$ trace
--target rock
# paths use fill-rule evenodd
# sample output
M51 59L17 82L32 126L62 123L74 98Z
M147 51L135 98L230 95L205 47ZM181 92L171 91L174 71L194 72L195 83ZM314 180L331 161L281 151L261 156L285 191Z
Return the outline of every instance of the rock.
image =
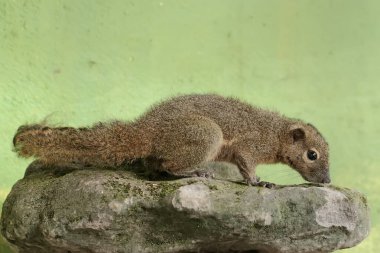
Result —
M21 253L118 252L261 252L329 252L343 248L352 247L364 239L369 233L369 212L365 197L358 192L344 188L311 184L281 186L271 189L252 187L236 182L198 178L188 178L171 180L149 181L133 172L125 170L111 170L56 168L43 168L34 164L27 172L25 178L17 182L4 203L1 221L1 232L8 241L17 246Z

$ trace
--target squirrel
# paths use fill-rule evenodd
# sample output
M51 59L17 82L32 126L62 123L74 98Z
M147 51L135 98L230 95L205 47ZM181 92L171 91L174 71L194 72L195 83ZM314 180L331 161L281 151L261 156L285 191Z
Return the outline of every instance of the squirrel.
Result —
M211 176L201 169L206 163L216 161L228 162L236 165L246 184L271 188L274 184L258 180L255 173L256 165L263 164L283 163L288 165L295 170L307 181L317 183L330 183L328 151L328 144L319 131L312 125L299 120L286 117L278 113L250 105L235 98L225 97L213 94L192 94L174 97L153 106L136 120L127 122L117 121L96 124L90 127L81 128L65 127L50 127L44 124L24 125L18 128L13 140L14 150L22 157L34 157L46 164L76 163L101 167L116 167L140 159L153 162L155 169L177 176Z

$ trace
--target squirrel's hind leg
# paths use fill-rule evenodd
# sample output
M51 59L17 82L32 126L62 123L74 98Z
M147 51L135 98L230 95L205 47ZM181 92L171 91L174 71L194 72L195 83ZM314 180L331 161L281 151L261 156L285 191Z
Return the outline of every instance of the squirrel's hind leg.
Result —
M205 162L193 167L184 168L183 170L173 170L169 172L171 174L182 177L199 177L210 178L214 178L214 174L213 171L208 168L207 167L207 162Z
M154 143L154 156L163 160L161 168L169 173L174 175L187 177L194 176L212 177L211 173L208 172L203 164L214 160L217 156L223 144L223 135L221 129L215 122L208 118L200 116L189 116L185 117L180 117L167 122L161 126L162 131L161 132Z

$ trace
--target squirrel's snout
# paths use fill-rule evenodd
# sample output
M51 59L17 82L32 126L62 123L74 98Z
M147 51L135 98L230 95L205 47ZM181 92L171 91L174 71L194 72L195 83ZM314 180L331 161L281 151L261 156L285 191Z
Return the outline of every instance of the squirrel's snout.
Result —
M328 177L327 177L323 179L321 183L326 183L327 184L331 182L330 178Z
M331 182L330 176L329 173L329 169L327 168L326 170L327 172L323 179L322 179L321 183L326 183L327 184Z

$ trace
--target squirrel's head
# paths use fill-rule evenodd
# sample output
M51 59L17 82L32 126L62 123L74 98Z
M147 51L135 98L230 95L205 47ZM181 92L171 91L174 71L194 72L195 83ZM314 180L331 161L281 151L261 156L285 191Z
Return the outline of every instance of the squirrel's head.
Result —
M329 168L329 153L328 144L323 137L313 125L300 122L296 122L288 127L285 132L285 140L281 149L280 154L283 163L287 164L300 173L303 178L309 182L322 183L330 183Z

